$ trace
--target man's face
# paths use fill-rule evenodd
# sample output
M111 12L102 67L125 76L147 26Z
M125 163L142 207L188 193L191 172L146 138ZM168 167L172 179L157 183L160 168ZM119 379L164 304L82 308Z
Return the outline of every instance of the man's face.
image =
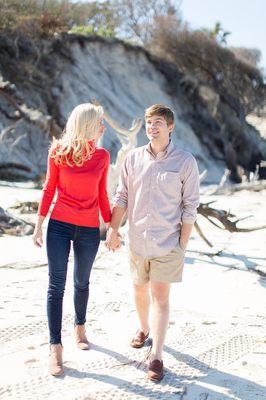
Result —
M155 116L148 117L146 120L146 134L149 140L155 142L168 142L169 140L169 136L173 129L173 124L169 125L168 126L166 120L163 116L159 116L153 115Z

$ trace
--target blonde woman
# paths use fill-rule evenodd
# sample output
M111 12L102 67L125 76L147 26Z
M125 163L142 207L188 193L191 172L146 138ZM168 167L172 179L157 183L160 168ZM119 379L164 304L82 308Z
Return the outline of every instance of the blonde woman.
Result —
M89 281L91 269L100 243L99 222L99 209L107 228L111 218L111 213L107 190L107 176L110 159L109 154L105 149L96 147L97 140L103 135L105 128L103 121L103 108L86 102L74 108L67 122L65 130L60 140L54 140L49 150L47 175L38 211L38 218L33 236L34 245L39 246L43 245L42 232L42 224L48 212L56 191L58 195L49 222L47 232L47 249L49 273L49 283L47 299L47 309L50 340L49 372L55 376L61 375L63 371L61 334L62 320L62 307L67 271L68 259L72 241L74 253L74 297L75 319L75 334L78 347L84 350L89 349L89 343L85 333L86 312L89 293Z

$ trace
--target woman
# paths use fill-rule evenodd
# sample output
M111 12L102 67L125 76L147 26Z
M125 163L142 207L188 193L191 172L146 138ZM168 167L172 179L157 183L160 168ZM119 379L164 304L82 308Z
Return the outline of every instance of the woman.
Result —
M74 297L75 319L75 334L78 347L83 350L90 349L85 330L86 313L89 291L89 279L92 266L100 243L99 222L99 209L107 228L111 219L111 213L107 190L107 176L110 159L109 153L104 148L97 148L95 143L103 135L105 128L103 121L103 108L86 102L74 108L67 122L65 130L59 140L54 140L49 150L47 175L38 212L38 217L33 236L34 244L40 247L43 243L42 234L42 225L51 205L56 189L58 196L49 221L47 233L47 249L49 273L49 283L47 299L47 309L50 340L49 372L55 376L61 375L63 371L61 333L62 321L62 307L67 271L68 259L72 240L74 253Z

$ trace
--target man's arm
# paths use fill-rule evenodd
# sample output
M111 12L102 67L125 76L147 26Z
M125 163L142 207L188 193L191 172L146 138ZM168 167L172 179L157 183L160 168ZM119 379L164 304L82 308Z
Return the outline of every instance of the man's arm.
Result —
M182 214L181 221L182 221L180 237L180 244L181 248L185 250L189 240L197 214L197 208L199 204L199 173L196 161L192 156L188 161L186 168L183 184L182 197Z
M106 242L105 244L107 248L114 250L120 247L120 242L118 230L120 226L127 209L128 197L128 161L127 156L122 165L122 167L119 182L114 200L114 205L112 211L112 216L109 230L108 230Z

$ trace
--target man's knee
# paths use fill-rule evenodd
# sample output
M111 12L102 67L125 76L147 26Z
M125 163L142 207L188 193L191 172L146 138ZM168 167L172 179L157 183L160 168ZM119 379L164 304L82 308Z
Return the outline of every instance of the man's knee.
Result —
M149 288L149 284L147 283L139 285L138 284L134 284L134 288L135 294L140 294L138 295L145 294L148 292Z
M152 303L158 307L164 309L169 307L169 297L156 296L152 296Z
M170 286L169 284L159 283L152 283L151 286L151 295L153 303L161 307L168 307L169 303L169 296Z

